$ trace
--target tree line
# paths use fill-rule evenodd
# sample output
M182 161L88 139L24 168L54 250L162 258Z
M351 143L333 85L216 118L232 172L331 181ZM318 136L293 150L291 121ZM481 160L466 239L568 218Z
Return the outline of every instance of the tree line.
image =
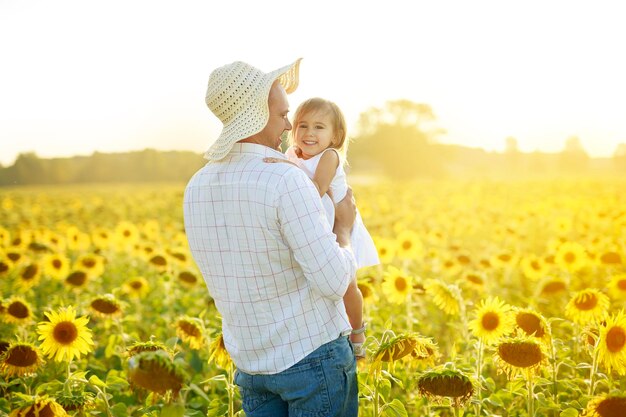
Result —
M590 158L582 146L582 141L576 136L565 138L563 150L559 153L519 152L517 141L514 137L504 138L504 152L488 152L482 149L440 143L439 138L446 131L437 126L435 113L429 105L403 100L388 101L383 107L374 107L362 113L358 121L356 130L351 136L348 154L349 172L354 174L377 175L397 180L423 178L473 177L516 177L544 175L626 174L626 144L619 143L612 158ZM32 153L21 153L12 166L0 167L0 186L39 184L62 184L77 183L187 181L206 161L201 154L187 151L170 151L166 152L147 149L142 151L108 154L97 152L89 156L65 158L43 159Z

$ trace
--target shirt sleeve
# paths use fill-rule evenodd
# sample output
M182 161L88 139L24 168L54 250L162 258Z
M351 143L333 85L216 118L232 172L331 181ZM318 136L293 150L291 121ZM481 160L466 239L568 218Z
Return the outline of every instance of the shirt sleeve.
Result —
M318 191L302 171L294 169L284 177L284 189L279 190L278 216L282 233L296 260L304 272L305 277L316 291L326 298L337 300L343 298L351 279L356 275L356 261L351 250L339 246L332 231L320 199Z

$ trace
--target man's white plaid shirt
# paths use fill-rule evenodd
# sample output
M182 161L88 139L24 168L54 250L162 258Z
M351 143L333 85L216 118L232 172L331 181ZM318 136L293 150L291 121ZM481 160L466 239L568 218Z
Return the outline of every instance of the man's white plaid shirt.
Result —
M339 247L325 214L317 189L302 170L287 163L266 163L261 159L267 156L284 158L283 154L266 146L237 142L233 149L222 161L208 163L193 176L185 189L184 204L185 229L192 254L222 317L222 328L225 345L237 367L245 372L255 374L274 374L289 368L322 345L346 333L350 328L342 298L356 271L355 258L350 250Z

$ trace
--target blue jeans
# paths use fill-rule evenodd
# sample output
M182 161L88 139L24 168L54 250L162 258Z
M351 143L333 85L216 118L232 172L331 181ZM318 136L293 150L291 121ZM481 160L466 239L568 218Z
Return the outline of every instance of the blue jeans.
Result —
M243 407L247 417L358 417L358 388L355 357L347 337L343 336L331 342L324 344L295 365L280 373L269 375L253 375L237 370L235 374L235 382L238 386L242 397Z

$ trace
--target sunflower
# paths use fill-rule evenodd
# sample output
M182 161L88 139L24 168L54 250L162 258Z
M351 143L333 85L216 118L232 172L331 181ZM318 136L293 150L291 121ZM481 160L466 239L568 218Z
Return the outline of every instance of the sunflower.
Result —
M626 396L608 395L609 396L596 398L588 402L586 410L583 415L590 417L621 417L626 416Z
M132 385L152 392L161 395L165 395L170 390L175 397L179 393L182 388L185 375L181 367L170 357L168 353L162 350L146 351L137 354L129 358L128 363L128 378Z
M96 315L102 317L117 317L121 315L123 311L121 303L117 300L113 294L104 294L106 295L98 296L92 299L90 303L90 307L95 314Z
M374 304L378 299L377 293L372 285L369 281L364 280L360 280L356 282L358 287L362 295L363 299L363 303L367 305Z
M140 240L140 235L139 230L136 225L131 222L127 221L120 221L116 226L114 230L114 239L115 245L119 250L123 250L131 247Z
M412 289L413 280L411 276L404 273L399 269L393 266L388 266L384 274L384 278L381 287L382 291L387 297L389 302L399 304L406 303L411 293Z
M85 287L87 283L89 278L88 273L82 270L72 270L67 276L64 281L67 286L74 289L81 289Z
M0 252L0 278L8 275L12 270L14 266L14 262L2 252Z
M88 249L91 244L91 240L89 235L81 231L75 226L71 226L66 229L66 235L67 249L75 251L84 251Z
M5 228L1 226L0 227L0 248L4 248L8 247L11 240L11 235L10 231Z
M626 375L626 316L622 310L618 314L612 315L606 319L606 325L600 327L600 338L596 347L598 355L598 360L606 367L608 372L614 370L621 375Z
M460 289L457 285L451 284L447 284L440 280L432 279L427 279L424 283L424 287L426 294L432 295L432 300L435 305L447 314L455 316L459 314L463 306L463 302Z
M113 245L113 241L114 239L112 233L107 229L101 227L97 227L91 231L91 239L93 244L96 248L101 250L108 249Z
M545 318L541 314L530 309L516 309L515 316L515 322L517 326L525 336L537 338L546 343L549 343L551 339L550 328Z
M396 255L401 259L405 260L409 260L417 258L421 256L423 252L423 245L420 239L418 234L413 231L405 229L396 236Z
M516 266L519 262L519 255L512 253L508 251L503 251L491 257L491 263L496 267L503 268L512 267Z
M481 272L473 271L468 271L463 274L461 279L461 283L464 287L468 286L473 289L480 290L484 289L486 278L485 274Z
M439 368L426 372L419 376L417 382L419 393L429 399L440 402L446 397L451 398L456 406L462 406L471 398L475 391L474 384L470 378L462 372L454 369L442 368Z
M32 263L28 263L21 266L18 272L17 277L17 284L21 289L26 290L31 288L39 283L40 278L41 274L41 268L37 263L33 262Z
M204 343L204 332L202 323L199 319L186 316L178 318L175 324L177 336L186 343L189 344L190 348L196 350L201 348Z
M174 249L169 249L167 250L167 254L170 258L174 260L174 262L178 264L179 266L184 267L188 265L190 257L187 252L182 248L172 248Z
M7 247L9 249L15 250L22 251L26 250L31 242L31 234L23 230L18 232L15 236L13 236L9 243Z
M69 417L69 416L62 406L53 399L45 397L39 397L30 404L14 410L9 415L9 417Z
M168 265L169 263L168 258L165 254L161 253L153 253L148 259L148 263L158 271L162 272L167 270L168 269Z
M547 356L544 351L543 344L533 338L523 337L518 337L514 338L507 338L498 343L494 357L498 365L499 370L505 373L509 379L514 378L518 371L523 370L529 373L538 372L541 366L547 363Z
M136 342L126 350L129 357L131 357L143 352L153 352L158 350L162 350L167 353L168 349L163 343L157 342L151 340L144 342Z
M547 278L541 282L538 288L540 295L548 297L553 296L564 293L568 286L567 282L559 278Z
M104 259L102 256L94 254L83 254L77 258L74 264L74 270L80 270L86 272L90 278L96 278L100 276L104 273L105 268L104 263Z
M5 351L0 356L0 372L8 377L15 376L21 377L32 373L40 367L44 363L41 353L37 347L29 343L16 342L9 345Z
M523 257L520 263L521 268L525 276L530 280L537 281L545 277L549 270L548 266L544 260L538 256L533 254L534 255L528 255Z
M621 273L612 276L610 281L608 284L609 293L613 298L617 300L626 301L626 273Z
M3 317L6 322L18 324L20 325L27 324L33 319L33 310L29 303L21 297L13 296L3 303L4 311Z
M78 411L79 415L88 415L84 411L94 408L96 405L96 396L90 392L80 390L70 389L69 392L64 390L64 391L55 395L56 400L66 411L74 413Z
M208 363L213 362L214 363L223 369L229 369L229 368L233 362L227 350L226 350L223 338L223 335L220 331L214 338L209 347L209 355Z
M565 242L558 247L555 256L555 263L562 269L569 272L577 272L587 265L588 257L583 246L575 242Z
M190 271L186 270L178 273L177 277L179 282L185 287L189 288L193 288L199 281L197 275Z
M406 359L411 363L416 363L423 366L433 366L436 361L440 356L438 347L431 338L424 337L416 333L407 333L383 339L376 351L372 356L370 370L370 375L380 373L383 363L388 363L391 368L396 360Z
M60 280L64 278L68 275L70 266L70 261L65 255L58 253L55 254L49 254L45 255L42 259L42 265L43 273L55 279Z
M583 325L591 323L596 323L602 320L607 315L610 304L610 299L606 295L595 289L586 289L578 292L571 298L566 307L565 311L565 315L577 324Z
M129 279L123 284L123 288L124 292L128 294L133 298L143 298L150 290L149 283L145 278L141 276L137 276Z
M385 264L390 263L394 259L396 252L396 248L395 243L393 240L381 237L375 237L374 239L379 258L381 264Z
M145 235L148 240L153 241L158 241L161 233L159 221L152 219L154 220L148 220L141 224L140 227L141 232Z
M476 319L472 320L468 325L473 334L487 344L492 344L498 341L503 336L511 332L515 322L510 306L497 297L490 297L486 300L482 300L476 311Z
M60 362L65 360L70 361L75 357L79 359L81 354L86 354L90 352L94 344L92 338L92 332L86 325L89 320L87 317L76 317L76 310L71 306L67 307L61 308L56 312L48 312L44 313L49 321L39 322L37 329L39 340L43 340L41 347L46 356Z
M601 265L614 266L618 266L623 264L623 261L621 255L617 252L612 251L608 251L599 256L599 260Z

